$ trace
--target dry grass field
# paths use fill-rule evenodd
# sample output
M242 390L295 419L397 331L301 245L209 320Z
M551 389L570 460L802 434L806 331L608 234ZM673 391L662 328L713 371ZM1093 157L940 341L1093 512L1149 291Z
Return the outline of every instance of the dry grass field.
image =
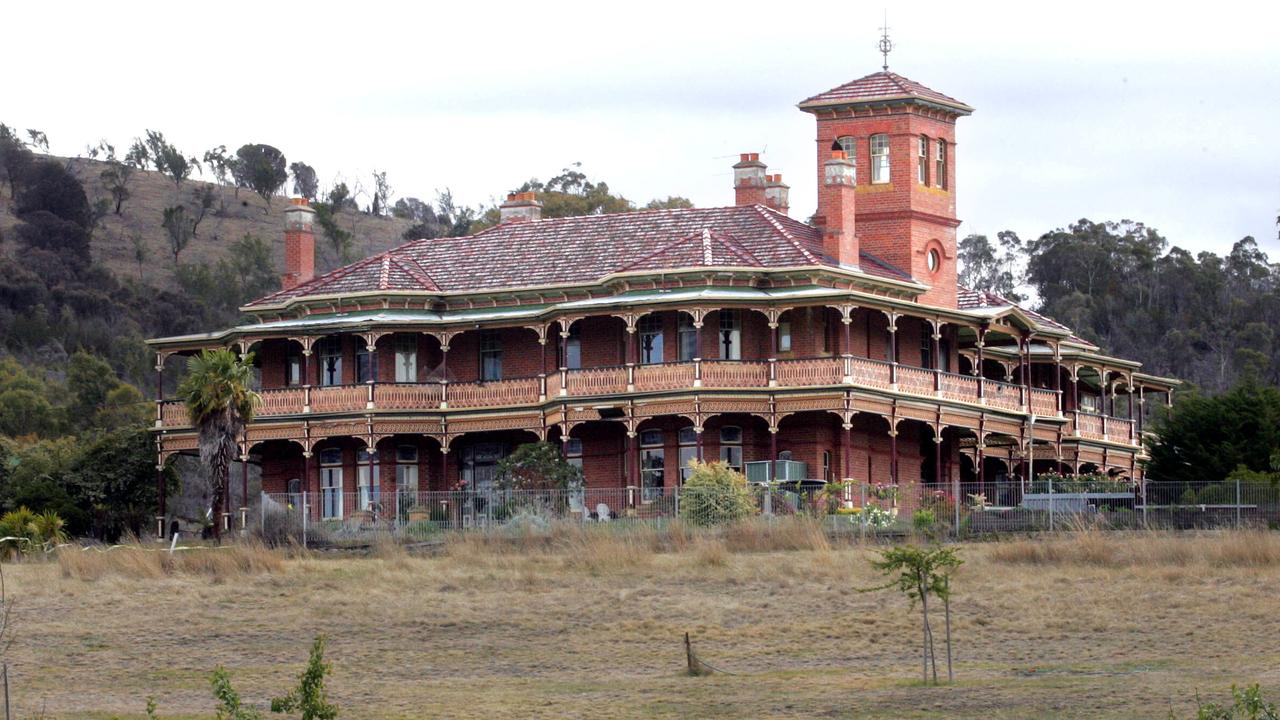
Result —
M832 546L808 528L794 525L768 535L751 528L714 537L683 531L558 530L551 537L514 544L479 538L455 540L433 556L414 556L388 546L367 557L285 556L259 548L183 553L176 562L152 551L64 552L58 561L7 566L9 593L17 600L15 644L7 651L19 717L142 718L146 695L156 695L162 718L213 717L208 675L217 664L227 665L242 695L261 706L291 685L316 634L329 636L330 695L351 718L459 717L722 718L791 717L873 718L1113 718L1191 716L1194 697L1224 698L1231 684L1260 682L1272 697L1280 690L1280 535L1259 533L1183 536L1085 533L961 546L966 562L955 579L957 684L930 688L918 684L918 614L897 594L855 592L878 581L867 565L874 548ZM681 636L691 631L701 658L731 674L686 676Z

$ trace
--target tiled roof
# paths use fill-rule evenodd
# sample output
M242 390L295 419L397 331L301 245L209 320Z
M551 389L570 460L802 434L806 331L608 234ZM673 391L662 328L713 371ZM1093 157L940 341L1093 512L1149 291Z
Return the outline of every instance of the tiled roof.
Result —
M1015 307L1039 323L1055 329L1071 333L1068 339L1073 342L1094 347L1094 344L1075 335L1069 327L1049 317L1020 305L994 292L983 290L975 290L958 285L957 305L960 310L975 310L987 308Z
M715 208L659 210L505 223L467 237L416 240L253 302L249 306L277 304L298 297L375 291L478 292L596 281L611 273L696 267L774 267L836 264L824 254L817 229L760 205ZM860 264L863 273L896 280L911 280L908 274L878 258L863 254Z
M920 100L945 106L965 115L972 113L974 109L962 102L924 86L919 83L892 72L881 71L844 84L804 100L798 106L803 109L902 100Z

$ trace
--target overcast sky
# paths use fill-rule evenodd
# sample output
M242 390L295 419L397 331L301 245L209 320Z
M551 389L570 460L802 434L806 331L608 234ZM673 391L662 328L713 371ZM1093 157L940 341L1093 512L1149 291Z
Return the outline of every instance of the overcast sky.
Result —
M637 203L675 193L706 207L732 203L730 166L739 152L755 151L792 185L792 215L804 219L815 209L813 120L794 106L808 96L879 69L878 32L886 9L894 43L890 69L972 105L976 114L960 120L956 166L961 234L1013 229L1028 238L1080 218L1142 220L1185 248L1224 252L1243 235L1253 235L1279 260L1275 221L1280 205L1280 9L1273 3L1097 3L1048 3L899 2L629 3L483 2L413 3L413 10L370 0L348 3L65 3L5 2L0 123L46 130L55 154L75 154L102 137L122 146L146 128L161 130L184 151L198 155L213 145L265 142L317 168L322 181L368 179L373 168L386 170L396 195L428 198L447 186L466 204L489 202L530 177L547 178L573 162Z

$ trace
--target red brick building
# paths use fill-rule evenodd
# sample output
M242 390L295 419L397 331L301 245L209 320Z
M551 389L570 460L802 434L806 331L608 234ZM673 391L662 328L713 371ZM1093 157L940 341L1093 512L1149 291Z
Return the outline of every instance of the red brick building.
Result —
M808 223L788 216L788 187L753 153L734 164L734 206L542 220L533 193L508 196L500 224L469 237L418 240L314 278L313 212L300 200L285 210L285 289L242 308L253 322L205 335L152 340L161 374L168 358L219 345L252 352L260 368L262 407L243 441L245 457L260 465L267 492L482 489L492 482L494 463L521 443L551 439L584 468L587 487L645 487L650 495L680 484L682 467L693 457L720 459L768 476L775 460L791 460L808 479L898 483L973 481L1092 466L1139 480L1144 456L1140 440L1153 393L1167 400L1174 381L1142 374L1136 362L1106 356L1059 323L993 295L956 286L957 121L973 111L965 104L886 70L856 80L799 103L816 121L818 208ZM197 448L182 406L159 399L156 435L161 460Z

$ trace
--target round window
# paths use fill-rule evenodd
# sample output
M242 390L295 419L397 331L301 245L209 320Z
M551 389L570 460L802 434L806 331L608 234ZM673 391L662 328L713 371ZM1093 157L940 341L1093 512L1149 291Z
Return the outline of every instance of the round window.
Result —
M940 266L940 255L937 249L931 249L928 253L927 258L928 270L931 272L937 272Z

